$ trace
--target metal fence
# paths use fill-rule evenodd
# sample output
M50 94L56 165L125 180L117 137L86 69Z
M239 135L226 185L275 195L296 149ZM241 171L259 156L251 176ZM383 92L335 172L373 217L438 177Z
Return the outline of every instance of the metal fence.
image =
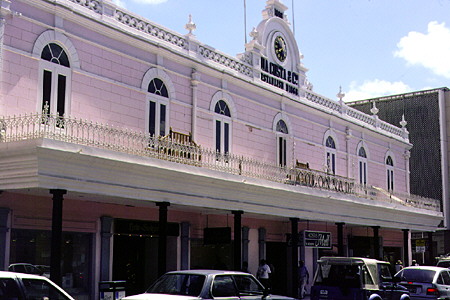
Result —
M0 142L13 142L31 139L44 138L116 151L134 155L150 157L238 175L292 185L331 191L337 193L351 194L363 198L437 211L441 210L439 200L410 195L401 195L389 192L377 187L357 185L353 179L306 168L293 168L281 167L271 163L251 158L235 155L230 153L224 154L211 149L202 148L194 143L187 142L179 143L169 137L156 137L143 133L107 125L95 123L83 120L41 113L19 116L9 116L0 118Z

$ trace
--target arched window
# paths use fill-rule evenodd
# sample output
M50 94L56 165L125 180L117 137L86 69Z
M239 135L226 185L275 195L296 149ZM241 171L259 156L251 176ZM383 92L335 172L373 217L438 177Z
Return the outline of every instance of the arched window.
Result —
M148 99L149 103L149 134L152 136L165 136L168 131L167 113L167 109L169 96L168 90L166 86L162 80L158 78L154 78L149 82L148 89L149 95Z
M45 113L52 114L56 114L61 117L67 113L70 90L70 78L71 72L69 59L67 54L61 46L55 43L48 43L43 49L41 53L41 61L42 71L41 75L42 88L41 92L42 98L41 110Z
M326 164L327 172L332 174L336 174L336 145L334 139L330 136L328 136L325 143L326 149Z
M289 132L288 133L288 128L286 124L283 120L279 120L276 125L277 137L277 162L279 166L284 167L287 165L287 141L286 136Z
M388 191L392 192L394 189L394 165L392 157L390 155L386 157L386 161L387 177L387 187Z
M228 154L230 149L230 120L231 116L230 109L227 103L223 100L220 100L215 104L214 111L216 113L215 120L215 131L216 151L224 154Z
M367 156L365 148L362 146L361 146L358 151L358 156L359 176L359 183L362 185L366 185L367 181Z

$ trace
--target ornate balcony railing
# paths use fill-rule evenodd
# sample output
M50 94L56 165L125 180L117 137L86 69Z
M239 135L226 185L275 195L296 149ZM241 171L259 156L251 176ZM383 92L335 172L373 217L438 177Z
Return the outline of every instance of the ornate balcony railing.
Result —
M44 138L93 147L112 150L134 155L150 157L203 168L291 185L301 186L314 189L326 190L337 193L349 194L368 199L436 211L441 211L440 204L438 200L409 195L401 195L388 192L380 188L357 185L352 179L305 168L286 168L256 159L230 154L222 154L210 149L206 149L186 140L173 139L169 136L165 137L153 137L143 133L78 119L57 116L46 114L37 113L28 115L0 117L0 142L5 143L40 138Z

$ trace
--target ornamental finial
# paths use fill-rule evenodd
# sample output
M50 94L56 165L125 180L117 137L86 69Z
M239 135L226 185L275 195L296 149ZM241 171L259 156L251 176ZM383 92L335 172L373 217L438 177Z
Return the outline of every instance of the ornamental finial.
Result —
M189 20L187 24L185 26L185 30L186 28L189 32L188 35L193 35L193 31L196 30L196 25L192 20L192 16L193 15L189 14Z

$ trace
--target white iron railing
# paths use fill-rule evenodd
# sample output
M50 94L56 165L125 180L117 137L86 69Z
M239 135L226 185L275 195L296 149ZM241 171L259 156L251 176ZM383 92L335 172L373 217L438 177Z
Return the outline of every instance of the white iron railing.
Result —
M302 186L314 189L326 190L338 193L351 194L368 199L393 203L436 211L441 211L440 204L438 200L411 195L400 195L388 192L380 188L357 185L352 179L305 168L290 168L282 167L256 159L230 154L222 154L210 149L206 149L189 142L178 143L168 137L152 137L147 134L83 120L40 113L21 116L8 116L0 118L0 142L4 143L41 138L45 138L99 148L106 149L134 155L150 157L198 167L286 184Z

